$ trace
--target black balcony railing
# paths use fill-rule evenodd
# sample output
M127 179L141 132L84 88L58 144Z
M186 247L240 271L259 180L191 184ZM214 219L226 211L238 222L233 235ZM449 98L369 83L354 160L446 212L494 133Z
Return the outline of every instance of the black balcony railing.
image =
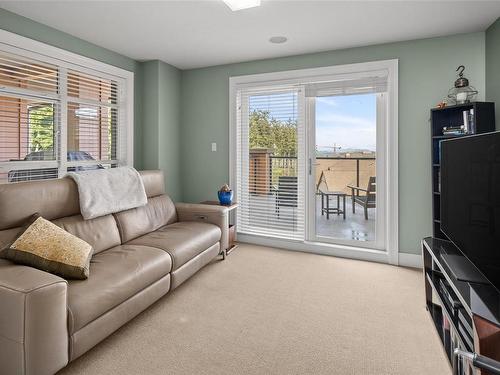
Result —
M297 176L298 167L297 162L297 157L283 156L277 156L269 155L270 163L269 162L270 169L270 186L276 186L279 176ZM376 157L316 157L316 160L327 160L356 161L356 185L360 187L360 162L363 161L376 160Z

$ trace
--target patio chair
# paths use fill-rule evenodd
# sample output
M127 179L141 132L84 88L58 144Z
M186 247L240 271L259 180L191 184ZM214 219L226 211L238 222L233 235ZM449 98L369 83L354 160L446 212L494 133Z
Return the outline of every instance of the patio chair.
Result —
M376 177L371 176L369 180L366 190L358 186L347 185L351 189L352 201L352 209L355 214L355 207L357 203L364 208L364 212L365 220L368 220L368 208L376 208ZM360 196L359 193L360 191L365 193L365 196Z
M278 181L278 187L274 189L276 195L275 208L279 218L280 211L280 207L290 207L295 208L297 207L298 195L297 176L279 176Z

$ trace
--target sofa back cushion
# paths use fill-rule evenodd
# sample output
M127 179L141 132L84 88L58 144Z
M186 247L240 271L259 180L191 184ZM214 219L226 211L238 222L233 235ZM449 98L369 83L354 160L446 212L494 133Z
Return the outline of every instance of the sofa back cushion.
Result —
M92 246L95 254L107 249L120 245L121 243L119 231L115 220L112 215L108 215L85 221L81 215L75 215L54 220L53 223L70 233L86 242Z
M164 195L164 176L162 170L139 171L143 181L146 193L150 202L140 209L138 221L147 218L146 222L142 223L135 227L132 213L128 210L122 219L123 223L120 232L113 216L109 215L91 220L84 221L80 214L78 191L76 184L71 178L23 182L8 184L0 184L0 245L5 245L13 240L23 224L33 213L38 213L46 219L54 222L62 228L92 245L95 253L119 245L121 241L120 234L123 229L126 238L141 235L168 223L177 221L175 208L169 198ZM166 212L158 212L159 207L167 207Z
M67 216L75 215L80 213L77 187L73 180L66 178L60 179L23 182L8 184L0 184L0 230L22 226L25 221L35 213L37 213L48 220L51 220Z
M21 227L15 227L17 228L13 228L4 230L0 230L0 248L2 248L13 242L23 228Z
M149 198L165 194L164 175L162 171L158 170L146 170L144 171L139 171L144 185L147 197Z
M148 199L147 205L124 211L114 214L120 233L122 244L138 237L156 230L163 226L177 222L177 216L175 206L171 199L166 195L160 195Z
M8 229L22 226L25 221L35 213L39 214L47 220L53 220L61 218L80 214L78 189L74 181L69 177L58 179L34 181L6 184L0 184L0 230ZM139 172L143 180L146 194L150 198L164 194L164 176L162 171L154 170L152 171L141 171Z

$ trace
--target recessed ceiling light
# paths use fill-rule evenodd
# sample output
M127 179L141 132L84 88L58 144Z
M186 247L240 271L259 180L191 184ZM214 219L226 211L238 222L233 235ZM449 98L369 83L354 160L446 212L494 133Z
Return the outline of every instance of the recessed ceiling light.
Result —
M232 11L236 11L260 6L261 4L261 0L223 0L226 4Z
M272 43L277 44L281 44L286 42L287 40L288 39L284 36L274 36L269 39L269 41Z

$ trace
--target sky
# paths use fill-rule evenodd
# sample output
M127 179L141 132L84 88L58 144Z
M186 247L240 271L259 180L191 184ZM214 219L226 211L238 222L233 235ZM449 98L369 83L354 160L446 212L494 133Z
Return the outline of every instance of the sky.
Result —
M340 151L348 149L364 149L374 151L376 150L376 94L365 94L363 95L352 95L342 96L320 97L316 98L316 143L318 151L333 151L333 145L341 147Z
M340 151L351 149L376 150L376 94L364 94L362 95L355 95L320 97L316 97L316 143L318 151L333 151L334 146L341 147ZM295 93L285 93L257 96L251 96L249 101L250 111L258 109L270 111L272 117L284 121L291 119L295 120L297 116L297 98Z

